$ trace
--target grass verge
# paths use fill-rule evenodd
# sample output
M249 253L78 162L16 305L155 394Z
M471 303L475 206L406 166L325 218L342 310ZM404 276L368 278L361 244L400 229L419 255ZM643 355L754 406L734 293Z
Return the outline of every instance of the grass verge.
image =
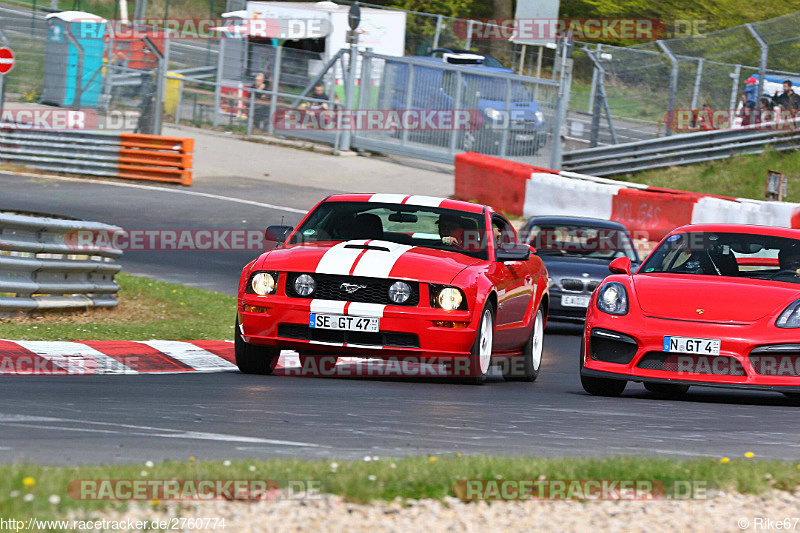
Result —
M445 457L415 457L399 459L373 458L369 461L248 460L242 461L171 461L155 464L50 467L37 465L17 464L0 466L0 516L25 518L32 516L43 518L62 517L72 511L88 516L105 509L123 509L128 503L117 501L90 501L74 500L67 495L67 485L71 480L108 479L262 479L274 480L284 488L289 480L316 481L322 493L336 494L356 503L377 500L440 498L454 495L453 488L457 481L465 479L565 480L580 479L660 480L669 486L674 481L706 481L710 487L750 494L760 494L771 489L794 490L800 483L800 466L793 463L742 458L680 460L626 457L599 459L463 456L453 455Z
M143 340L158 339L181 340L232 340L236 308L236 297L205 290L120 273L115 278L121 288L119 294L120 306L115 309L88 309L84 311L65 313L51 313L35 316L13 318L0 322L2 329L1 337L5 339L63 341L100 340Z
M785 173L789 178L786 201L800 202L800 152L790 151L778 152L769 150L761 154L732 157L718 161L650 170L634 174L612 176L612 178L654 186L728 196L763 200L768 169Z

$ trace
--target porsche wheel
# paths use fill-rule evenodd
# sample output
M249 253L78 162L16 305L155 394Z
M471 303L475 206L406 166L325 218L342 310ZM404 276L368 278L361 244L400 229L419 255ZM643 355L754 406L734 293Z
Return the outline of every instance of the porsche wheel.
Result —
M582 340L580 357L581 383L584 390L591 395L600 396L613 397L620 396L627 385L627 381L584 376L582 372L584 367L583 363L584 357L584 343Z
M471 352L469 360L468 375L467 382L480 385L484 383L488 374L491 364L491 360L495 325L493 307L488 303L484 308L481 317L480 325Z
M689 389L690 385L685 385L662 383L645 382L644 385L645 389L652 393L662 396L674 397L684 395Z
M241 372L248 374L259 374L264 375L272 373L278 362L280 354L280 348L262 346L246 343L242 337L239 324L237 319L235 327L234 347L236 364Z
M523 381L532 382L537 379L541 365L543 349L544 331L544 314L541 307L537 311L532 329L531 335L523 350L521 358L513 360L506 366L504 366L504 379L511 381Z

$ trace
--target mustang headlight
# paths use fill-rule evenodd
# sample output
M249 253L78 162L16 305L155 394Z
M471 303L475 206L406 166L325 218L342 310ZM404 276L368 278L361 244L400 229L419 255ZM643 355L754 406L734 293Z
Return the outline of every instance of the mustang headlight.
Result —
M503 116L503 111L490 107L486 107L483 111L486 116L491 120L498 121L502 120Z
M606 313L616 315L625 315L628 311L628 297L626 289L621 283L615 282L609 282L602 286L599 291L597 297L597 305L598 309Z
M252 292L259 295L267 295L275 292L277 285L277 274L270 272L258 272L251 277L250 284L250 290L246 292Z
M775 325L780 328L796 328L800 327L800 300L796 300L783 311L776 321Z
M402 281L397 281L390 286L389 291L389 297L392 302L398 304L403 304L410 299L412 291L410 285Z
M296 293L300 296L305 297L310 296L314 291L316 287L316 283L313 277L307 274L301 274L295 279L294 284L294 289Z
M437 305L445 310L456 310L461 306L463 299L461 291L456 288L450 287L446 287L440 290L436 298Z

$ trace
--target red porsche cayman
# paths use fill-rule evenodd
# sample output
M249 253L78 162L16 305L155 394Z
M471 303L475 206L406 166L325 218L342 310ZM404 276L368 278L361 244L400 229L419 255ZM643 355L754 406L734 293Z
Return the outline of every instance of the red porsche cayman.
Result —
M281 243L246 266L241 274L238 295L238 316L235 332L235 354L238 367L245 373L271 374L282 348L297 350L303 358L346 355L358 357L428 361L449 365L455 377L482 384L492 363L502 363L506 378L533 381L539 373L548 301L547 274L541 260L532 254L529 246L518 242L514 229L503 216L487 206L433 197L390 194L353 194L329 196L312 209L297 227L271 226L266 232Z
M592 296L581 346L580 370L583 389L594 395L616 396L623 392L627 381L642 382L649 391L669 395L682 394L692 385L744 388L780 392L792 398L800 398L800 231L770 227L716 224L683 226L670 233L648 257L635 274L630 272L630 261L626 258L615 259L609 267L614 275L607 277Z

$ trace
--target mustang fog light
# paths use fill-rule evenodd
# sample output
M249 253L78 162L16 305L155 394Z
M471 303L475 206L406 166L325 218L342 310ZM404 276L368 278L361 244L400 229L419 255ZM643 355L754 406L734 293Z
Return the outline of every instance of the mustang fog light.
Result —
M264 272L259 272L254 275L251 280L251 288L255 294L262 295L272 294L275 290L277 285L276 278L272 273Z
M434 327L448 328L461 329L466 328L469 324L468 322L452 321L433 321L432 323Z
M257 306L247 304L243 306L245 312L258 313L267 313L269 312L269 308L265 307Z
M458 289L451 287L447 287L440 290L439 294L437 296L437 303L442 309L449 310L454 310L460 308L462 301L462 297L461 293Z
M597 305L598 309L609 314L618 315L625 315L628 311L628 299L626 289L621 283L615 282L609 282L601 287L597 296Z
M406 283L402 281L397 281L390 286L389 291L389 297L392 302L398 304L402 304L409 300L411 296L411 287Z
M312 276L306 274L302 274L295 279L294 286L295 292L300 296L305 297L311 295L314 291L316 287L316 283Z
M786 328L788 329L800 327L800 300L796 300L783 311L776 321L775 325L780 328Z

